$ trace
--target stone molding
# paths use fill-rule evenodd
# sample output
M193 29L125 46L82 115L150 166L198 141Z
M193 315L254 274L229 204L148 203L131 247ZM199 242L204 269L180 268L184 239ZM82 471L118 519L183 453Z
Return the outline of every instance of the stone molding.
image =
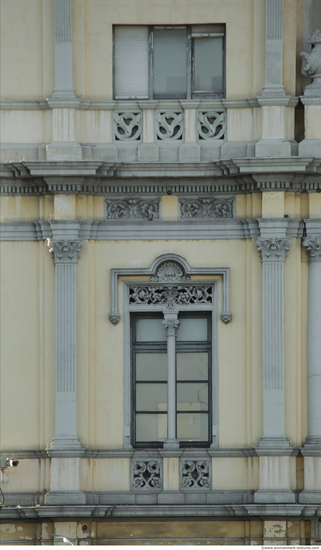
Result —
M182 273L181 277L202 276L222 276L222 305L221 320L226 324L232 320L232 314L230 310L230 268L191 268L187 261L183 258L175 254L167 254L157 257L149 268L120 268L111 269L111 308L109 318L113 325L117 325L121 318L119 310L119 277L136 277L139 283L139 278L143 276L149 276L152 284L153 278L157 277L157 281L161 280L158 276L158 274L164 264L172 263L177 264ZM163 281L170 285L170 281L168 278ZM197 285L196 279L192 285ZM205 281L200 281L202 287ZM146 281L143 285L146 286Z
M284 262L288 252L290 248L291 242L289 239L265 238L258 238L255 242L257 248L259 252L262 262Z

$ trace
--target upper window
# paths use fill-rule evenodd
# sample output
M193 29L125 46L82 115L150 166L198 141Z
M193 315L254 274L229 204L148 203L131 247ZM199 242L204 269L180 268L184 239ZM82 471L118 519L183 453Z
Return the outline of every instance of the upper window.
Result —
M168 436L168 409L172 406L175 411L173 434L182 446L210 446L211 439L211 313L197 313L185 312L178 315L178 324L173 353L173 373L175 388L174 392L168 391L168 342L162 314L133 314L131 323L132 340L133 382L132 386L133 420L133 446L161 446ZM172 403L167 402L172 399Z
M114 99L174 99L215 98L224 96L224 25L196 26L156 26L152 27L142 26L114 26Z

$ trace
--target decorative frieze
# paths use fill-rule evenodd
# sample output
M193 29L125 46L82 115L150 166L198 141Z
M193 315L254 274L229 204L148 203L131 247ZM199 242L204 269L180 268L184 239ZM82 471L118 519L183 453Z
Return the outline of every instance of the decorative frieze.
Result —
M170 111L168 112L155 112L156 131L156 135L158 140L165 141L173 141L182 140L184 127L184 112L176 112Z
M228 199L200 197L201 198L195 198L185 199L183 198L179 199L180 209L180 219L198 219L229 218L234 218L234 207L235 201L234 197L226 198Z
M181 459L180 464L180 489L189 489L193 490L198 489L211 490L211 460L195 460Z
M58 241L54 241L50 239L47 239L50 252L54 260L55 264L63 264L67 263L69 264L78 262L79 254L83 246L83 242L79 240L73 241L66 240Z
M212 304L213 298L213 287L205 285L207 286L180 286L176 287L150 286L144 287L140 286L134 287L129 287L129 305L135 305L143 304L147 305L158 304L166 304L167 308L171 309L175 307L175 305L202 304Z
M129 142L136 141L140 141L142 136L142 112L114 112L114 135L115 141L124 141Z
M152 199L129 198L131 199L105 199L106 209L106 218L109 220L151 220L158 220L160 216L160 198Z
M226 111L198 111L197 126L198 132L198 136L199 140L222 140L226 139Z
M291 242L289 239L265 238L258 238L255 243L263 262L284 262L290 247Z
M145 491L156 490L161 490L163 486L162 465L162 460L131 460L131 483L132 489L138 490L137 489Z

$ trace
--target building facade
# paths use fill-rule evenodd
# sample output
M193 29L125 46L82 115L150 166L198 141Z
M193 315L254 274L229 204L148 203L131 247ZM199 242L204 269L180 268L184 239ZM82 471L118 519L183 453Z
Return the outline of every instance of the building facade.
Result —
M65 538L80 544L194 543L205 544L312 544L321 542L321 30L321 7L318 0L166 0L151 2L144 0L1 0L1 198L0 244L1 276L1 480L0 542L52 544Z

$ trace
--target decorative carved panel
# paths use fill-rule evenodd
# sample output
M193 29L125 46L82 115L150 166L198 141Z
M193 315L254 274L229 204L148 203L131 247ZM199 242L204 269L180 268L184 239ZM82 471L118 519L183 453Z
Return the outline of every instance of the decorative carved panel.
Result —
M55 263L77 263L78 258L80 257L79 254L83 246L83 242L79 240L73 241L66 240L60 241L55 241L48 239L49 250L53 258Z
M226 139L226 112L214 111L198 111L198 118L197 122L198 130L198 136L199 140L213 140Z
M303 242L303 246L306 247L309 260L309 262L321 262L321 236L317 236L319 237L311 238L312 237L306 238Z
M161 490L163 485L162 472L162 464L161 460L154 459L156 460L132 460L131 464L131 468L132 476L131 483L132 489L137 489L146 491L155 490Z
M156 112L155 117L155 122L157 139L164 141L182 140L184 125L184 116L183 112L171 112Z
M284 262L290 247L291 243L290 239L265 238L258 238L255 243L258 250L262 259L262 262L267 261L269 262L274 261Z
M204 219L208 218L210 219L219 218L234 218L234 196L226 199L220 198L211 198L202 197L198 198L183 199L183 198L179 199L180 207L180 219Z
M195 460L181 459L180 464L180 483L181 489L207 489L207 490L211 489L211 462L209 459Z
M116 141L138 141L141 139L142 129L142 112L135 113L127 112L114 112L114 136Z
M165 282L182 281L190 280L190 276L186 276L183 271L180 265L176 262L168 261L161 264L158 268L155 275L150 277L150 280L156 282L161 281Z
M175 307L175 305L206 304L212 304L213 298L213 287L208 285L198 286L185 286L165 287L161 286L129 287L129 304L133 305L146 304L144 305L160 304L158 305L164 304L170 309Z
M131 198L129 199L106 199L106 218L110 220L118 220L131 219L129 220L141 219L150 220L159 219L159 209L160 199L147 199Z

